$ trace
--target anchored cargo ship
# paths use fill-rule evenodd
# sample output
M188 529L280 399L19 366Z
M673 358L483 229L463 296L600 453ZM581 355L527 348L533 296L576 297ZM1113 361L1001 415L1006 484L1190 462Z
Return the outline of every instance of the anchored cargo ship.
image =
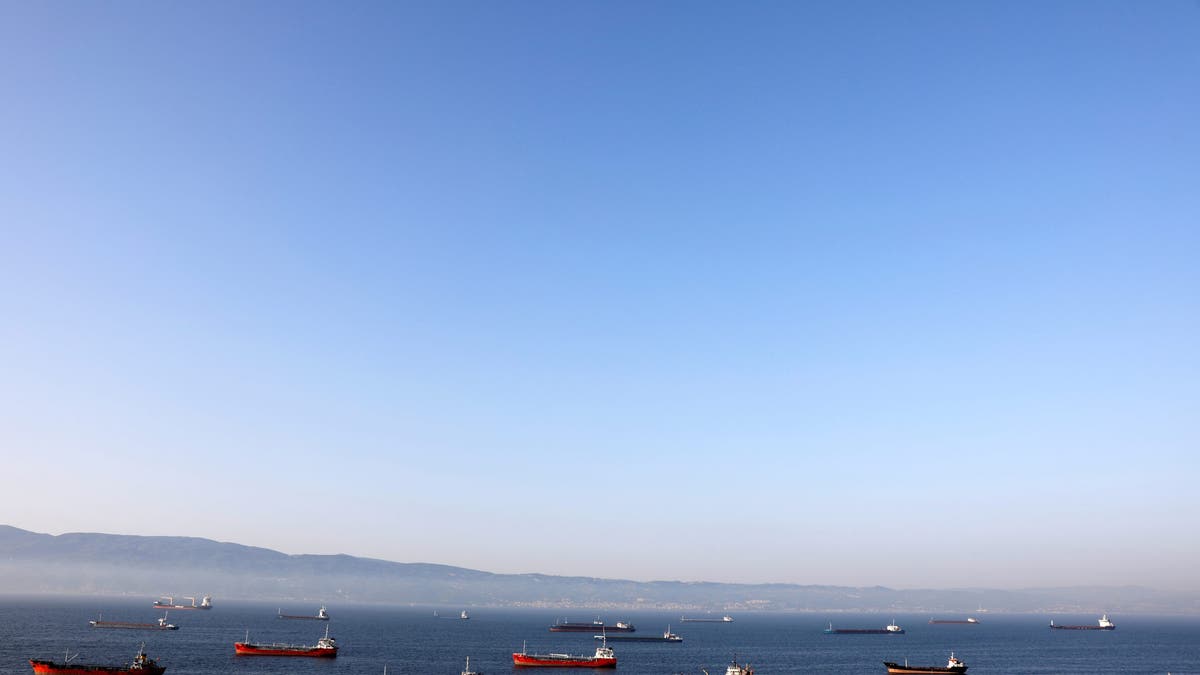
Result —
M96 620L89 621L90 625L95 628L129 629L142 630L177 630L179 627L173 624L167 623L167 615L165 612L163 617L159 618L156 623L140 623L128 622L106 621L102 620L102 615Z
M681 617L681 622L695 622L718 623L724 623L733 622L733 617L726 615L721 618L693 618Z
M325 606L321 606L316 615L297 615L283 614L280 608L277 618L281 619L298 620L330 620Z
M609 639L615 641L648 642L658 642L681 643L683 638L671 632L669 625L660 638L656 636L613 635L609 636L605 634L598 635L594 635L594 639L599 640Z
M601 646L597 647L593 656L573 655L561 653L535 654L528 654L523 645L523 652L512 654L514 667L541 667L564 668L568 667L591 668L616 668L617 660L612 649L607 646L606 642L602 642Z
M1097 625L1056 625L1052 619L1050 622L1050 628L1058 630L1115 630L1115 624L1108 619L1107 614L1104 614L1098 621Z
M163 666L159 666L155 660L148 657L140 648L132 664L125 666L110 666L70 663L71 657L66 658L65 662L61 663L45 660L29 659L34 674L72 675L161 675L167 669Z
M175 604L173 596L163 596L157 601L152 606L161 609L192 610L207 610L212 609L211 596L204 596L199 604L196 603L196 598L191 596L184 596L184 599L191 600L191 604L187 605Z
M968 624L972 625L980 623L979 621L973 617L969 617L964 620L938 619L931 618L929 621L930 624Z
M943 667L937 666L912 666L908 665L907 660L903 665L892 662L883 662L889 674L910 675L944 674L949 673L953 674L966 672L968 667L965 663L955 657L953 651L949 658L947 665Z
M594 632L598 631L605 632L634 632L636 629L633 624L626 622L618 622L613 625L607 625L598 619L591 622L557 622L549 627L550 632Z
M852 628L848 629L842 628L835 629L830 622L828 629L823 630L825 634L904 634L905 630L893 622L881 629L866 629Z
M248 638L243 642L238 642L234 644L236 655L283 656L332 658L337 656L338 648L335 639L329 636L329 630L327 626L325 636L319 639L315 645L298 645L279 643L251 643Z

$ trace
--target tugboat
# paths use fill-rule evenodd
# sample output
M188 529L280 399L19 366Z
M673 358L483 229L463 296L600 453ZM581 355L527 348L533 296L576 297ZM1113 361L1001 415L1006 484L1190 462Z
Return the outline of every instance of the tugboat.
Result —
M549 627L550 632L635 632L636 628L633 624L626 622L618 622L614 625L607 625L602 621L597 619L591 622L562 622L558 621Z
M656 642L681 643L683 638L671 632L669 625L661 637L655 636L644 636L622 635L607 636L606 634L594 635L594 639L598 640L611 639L615 641Z
M945 674L949 673L954 674L967 672L968 667L965 663L955 657L952 651L946 667L932 666L912 666L908 665L907 661L902 665L892 662L884 662L888 674L911 675L936 674Z
M537 654L528 654L524 646L522 652L512 654L514 667L548 667L565 668L569 667L590 668L616 668L617 660L612 649L607 646L606 641L596 648L594 656L580 655L572 655L561 653Z
M204 596L198 606L195 597L185 595L185 599L192 601L190 605L186 605L174 604L174 600L172 596L162 596L159 601L154 602L153 607L161 609L192 610L210 610L212 607L211 596Z
M96 620L90 620L89 623L92 627L97 628L129 629L142 630L178 630L178 626L173 624L167 623L167 615L165 612L163 617L159 618L156 623L138 623L128 622L106 621L102 620L102 615Z
M1096 625L1057 625L1051 619L1049 628L1057 630L1115 630L1115 624L1108 619L1107 614L1103 614Z
M135 657L133 663L127 666L110 666L75 664L70 663L73 657L66 657L64 663L57 663L52 661L29 659L34 674L75 675L162 675L166 668L158 665L156 661L145 655L144 644Z
M250 643L248 637L248 631L246 641L234 643L235 655L287 656L332 658L337 656L338 648L335 639L329 636L329 628L327 627L325 636L319 639L315 645L298 645L279 643Z
M312 616L306 615L297 615L283 614L280 608L278 612L277 618L281 619L296 620L319 620L328 621L330 617L325 606L321 606L316 615Z
M828 628L824 630L825 634L905 634L905 631L899 626L894 621L882 629L834 629L831 622Z

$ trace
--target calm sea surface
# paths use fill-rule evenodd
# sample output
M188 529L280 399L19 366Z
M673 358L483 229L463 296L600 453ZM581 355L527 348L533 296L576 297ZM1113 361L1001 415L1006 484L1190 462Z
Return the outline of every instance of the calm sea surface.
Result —
M87 663L128 663L143 640L148 653L166 667L169 675L377 675L386 666L390 674L458 675L468 654L473 668L490 674L514 672L510 655L526 642L530 652L592 653L595 643L590 634L553 634L546 629L556 618L583 622L596 617L596 612L470 608L471 620L433 617L433 608L392 608L330 605L330 630L342 649L334 660L234 656L232 644L249 634L253 641L314 643L325 631L326 622L278 620L275 605L223 602L217 597L213 611L173 611L168 619L181 627L178 631L93 630L87 623L102 611L106 620L151 622L161 615L149 606L153 599L71 598L0 598L0 674L30 673L29 657L61 660L68 651ZM1116 631L1049 631L1049 616L979 614L980 625L929 625L929 615L839 615L738 613L731 624L679 623L679 613L604 611L600 616L607 621L628 620L637 624L639 634L658 634L669 625L685 639L682 644L612 642L619 660L618 673L656 675L680 673L722 675L731 658L750 663L762 675L783 673L882 674L884 660L943 665L951 649L970 666L969 675L1166 673L1200 675L1200 618L1113 615ZM908 632L904 635L824 635L829 620L839 627L882 627L894 618ZM1098 617L1058 615L1057 623L1092 623ZM291 604L284 613L316 613L317 605ZM461 607L442 607L440 614L456 616ZM548 672L599 672L555 669Z

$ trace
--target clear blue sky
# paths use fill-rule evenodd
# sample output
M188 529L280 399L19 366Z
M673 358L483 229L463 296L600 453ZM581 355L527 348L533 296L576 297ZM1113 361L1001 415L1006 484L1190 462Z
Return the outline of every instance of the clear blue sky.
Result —
M298 552L351 554L488 569L651 579L939 586L1098 583L1198 589L1200 490L1200 5L1192 1L1086 2L10 2L0 5L0 437L6 476L0 521L33 530L195 535Z

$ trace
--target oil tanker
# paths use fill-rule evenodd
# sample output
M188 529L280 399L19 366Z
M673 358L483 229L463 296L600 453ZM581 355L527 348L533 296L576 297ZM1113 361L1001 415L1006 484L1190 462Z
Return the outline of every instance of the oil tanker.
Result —
M669 625L661 636L612 635L611 636L604 634L594 635L594 639L599 640L628 641L635 642L656 642L681 643L683 638L671 632Z
M514 668L529 667L539 667L562 668L572 667L581 668L616 668L617 660L612 649L604 641L596 650L593 656L581 655L572 655L563 653L529 654L524 647L522 652L512 654Z
M89 621L90 625L95 628L129 629L140 630L178 630L178 626L173 624L167 623L167 616L164 612L164 616L158 619L156 623L144 623L109 621L104 621L101 616L96 620Z
M125 666L115 666L89 665L70 662L72 658L67 658L63 664L47 660L29 659L34 674L59 675L162 675L167 669L163 666L159 666L155 660L148 657L143 650L139 650L132 664Z
M733 617L726 615L721 618L693 618L681 617L681 622L710 623L726 623L733 622Z
M328 621L330 617L325 606L321 606L316 615L299 615L283 614L281 608L278 611L277 618L281 619L298 620L317 620Z
M591 622L557 622L549 627L549 632L634 632L636 629L633 624L626 622L618 622L613 625L608 625L598 619Z
M828 629L823 630L825 634L888 634L892 635L905 633L904 629L897 625L893 622L882 629L839 628L835 629L830 622Z
M329 631L327 626L325 636L319 639L315 645L298 645L279 643L251 643L248 638L243 642L238 642L234 644L236 655L278 656L332 658L337 656L338 648L335 639L329 636Z
M153 603L153 607L161 609L192 610L210 610L212 607L211 596L204 596L199 604L196 603L196 597L185 596L185 599L191 600L191 604L187 605L175 604L173 596L162 596L159 600Z
M1049 628L1057 630L1115 630L1115 624L1108 619L1107 614L1103 614L1096 625L1056 625L1052 619Z
M887 673L895 675L921 675L944 674L954 674L965 673L968 667L965 663L955 657L952 651L946 666L910 666L906 661L903 665L893 662L884 662Z

